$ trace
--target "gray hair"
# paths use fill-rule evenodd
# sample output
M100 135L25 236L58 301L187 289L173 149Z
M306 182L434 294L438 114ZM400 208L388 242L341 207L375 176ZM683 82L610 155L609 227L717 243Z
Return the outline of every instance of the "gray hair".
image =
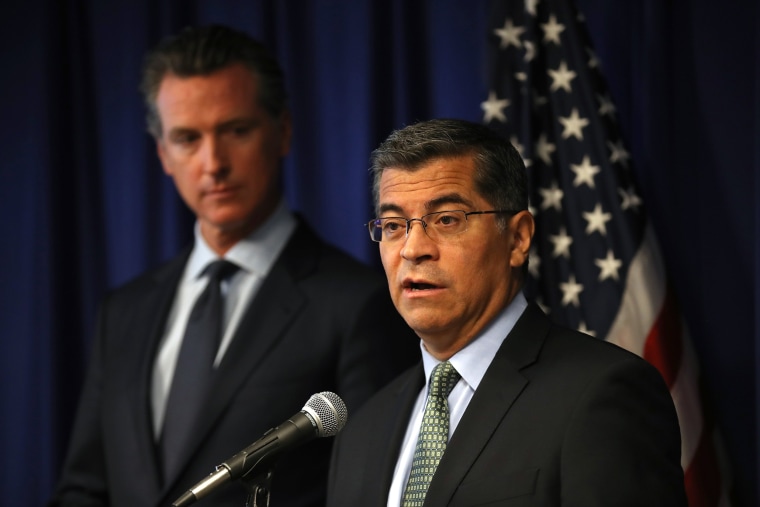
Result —
M417 123L395 131L371 154L371 170L374 176L373 194L376 213L379 199L379 185L384 169L391 168L414 171L432 160L472 155L475 165L474 183L476 191L496 209L511 210L523 210L528 208L528 184L526 168L519 154L512 144L496 131L484 125L457 119L434 119ZM501 228L505 226L507 217L500 216L498 220Z

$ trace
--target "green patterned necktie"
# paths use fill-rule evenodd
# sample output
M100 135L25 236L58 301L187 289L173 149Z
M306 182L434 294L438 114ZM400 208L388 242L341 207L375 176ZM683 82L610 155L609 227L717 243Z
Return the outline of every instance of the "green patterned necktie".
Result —
M446 361L436 366L432 372L427 401L414 454L411 470L402 501L402 507L422 507L433 476L447 445L449 429L449 417L448 396L461 377L450 362Z

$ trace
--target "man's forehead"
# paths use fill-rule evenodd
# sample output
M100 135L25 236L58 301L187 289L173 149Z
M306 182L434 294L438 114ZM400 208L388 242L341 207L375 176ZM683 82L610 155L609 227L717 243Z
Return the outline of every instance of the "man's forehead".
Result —
M380 194L396 192L406 193L411 192L452 193L450 192L467 193L474 188L473 168L471 161L455 159L437 159L414 168L398 167L389 167L383 170L379 187ZM452 188L448 191L442 189L446 188Z
M419 212L440 210L447 207L468 208L475 206L479 198L474 186L471 172L465 168L442 165L428 165L415 170L392 168L383 173L379 189L378 210L383 211L392 211L415 210Z

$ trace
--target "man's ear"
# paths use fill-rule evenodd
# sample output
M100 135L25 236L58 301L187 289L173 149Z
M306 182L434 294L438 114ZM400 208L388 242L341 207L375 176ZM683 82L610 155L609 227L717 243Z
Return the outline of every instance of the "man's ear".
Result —
M527 260L535 229L535 222L531 213L527 210L522 210L511 218L509 232L512 236L512 248L510 258L510 266L515 268L523 265Z

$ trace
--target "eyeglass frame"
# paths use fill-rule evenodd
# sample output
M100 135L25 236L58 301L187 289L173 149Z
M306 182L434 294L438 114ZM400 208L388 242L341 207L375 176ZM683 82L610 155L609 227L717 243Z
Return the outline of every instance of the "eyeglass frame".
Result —
M465 222L468 223L469 221L467 217L471 215L500 214L504 213L514 215L524 210L490 210L472 211L468 212L460 209L444 210L429 213L417 218L408 219L400 216L376 217L363 225L367 227L371 240L376 243L382 243L383 239L376 240L373 234L373 226L378 220L389 219L397 219L404 220L406 225L405 237L408 237L411 227L411 222L418 221L422 224L423 230L428 237L430 237L427 231L427 224L423 218L449 212L460 212L464 214ZM453 235L457 235L468 231L468 225L467 228Z

